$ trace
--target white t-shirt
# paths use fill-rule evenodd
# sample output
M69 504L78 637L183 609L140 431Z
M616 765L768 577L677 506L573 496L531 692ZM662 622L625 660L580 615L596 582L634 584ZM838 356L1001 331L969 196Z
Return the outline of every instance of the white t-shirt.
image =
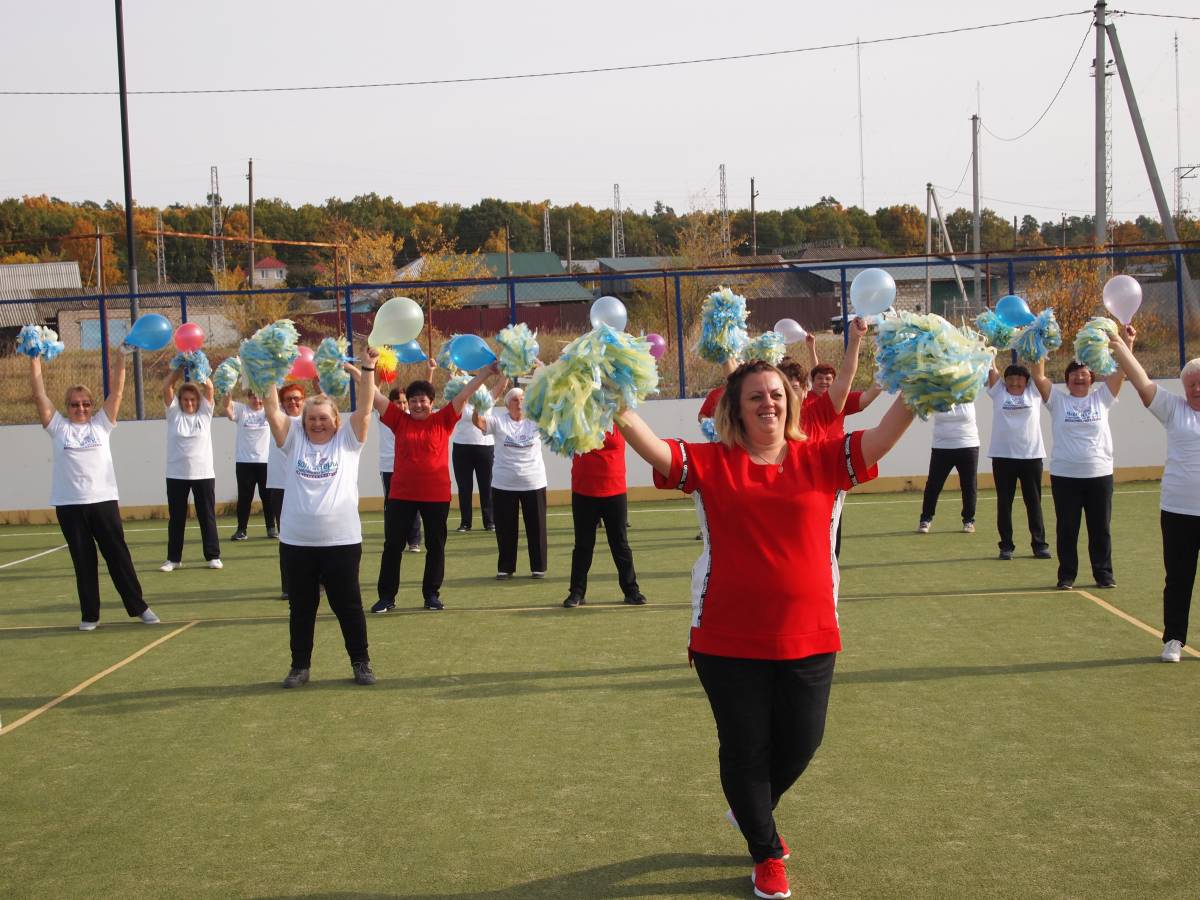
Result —
M288 465L287 459L283 450L277 446L272 435L269 441L268 464L266 487L270 489L284 490L286 483L286 476ZM294 429L300 426L301 417L288 417L291 423L290 429Z
M1159 386L1149 407L1150 412L1163 424L1167 433L1167 457L1161 484L1160 508L1165 511L1183 515L1200 516L1200 413L1190 407L1185 399Z
M1049 468L1050 475L1074 478L1094 478L1113 474L1113 446L1109 420L1109 410L1116 400L1105 383L1100 383L1085 397L1074 397L1062 388L1053 388L1045 405L1050 416L1053 439L1053 448Z
M101 407L86 424L73 424L56 411L45 430L52 442L52 457L53 463L50 505L57 506L98 503L118 500L118 490L108 436L115 426Z
M390 473L394 471L395 453L395 433L389 428L380 426L376 429L379 436L379 472L384 473ZM380 417L378 411L373 411L378 423Z
M547 477L542 452L541 438L536 425L527 415L515 422L504 409L483 418L487 431L496 438L492 477L492 487L510 491L536 490L547 486Z
M495 444L494 437L490 434L484 434L474 424L471 416L475 408L468 402L463 406L462 414L451 435L451 444L486 446L491 446Z
M213 406L202 393L197 412L193 414L185 414L180 408L177 394L166 411L166 431L167 439L166 462L166 477L172 479L195 480L215 478L212 444L212 428Z
M973 403L953 405L948 412L935 412L933 416L933 436L931 445L933 449L957 449L978 447L980 443L976 420L976 411Z
M993 458L1039 459L1046 455L1040 427L1040 412L1043 405L1041 396L1034 382L1030 379L1023 394L1017 395L1009 394L1002 378L996 381L987 391L993 402L993 420L989 456Z
M358 481L359 463L363 446L348 423L344 423L330 440L323 444L312 444L298 420L293 422L283 446L287 467L284 500L280 518L280 542L295 546L337 546L362 543Z
M248 405L234 401L230 406L236 428L235 462L242 463L264 463L268 461L269 449L272 439L264 408L253 410Z

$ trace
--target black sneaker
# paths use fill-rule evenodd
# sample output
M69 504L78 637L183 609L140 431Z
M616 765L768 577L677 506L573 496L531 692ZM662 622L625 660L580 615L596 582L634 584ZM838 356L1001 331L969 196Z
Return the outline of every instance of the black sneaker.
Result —
M363 685L372 685L376 683L376 678L372 670L370 662L366 661L360 662L352 662L352 667L353 679L356 684Z
M1108 589L1113 589L1117 587L1117 584L1113 578L1106 579L1097 581L1097 587Z
M1051 559L1053 554L1047 549L1035 549L1033 553L1034 557L1038 559Z
M1013 560L1013 550L1000 550L998 559L1003 560Z
M585 598L571 593L563 602L562 605L565 608L575 608L586 604Z
M495 524L485 524L483 529L487 532L495 532Z
M424 600L424 607L426 610L439 611L444 609L444 605L437 594Z
M1073 582L1068 580L1059 580L1056 586L1058 590L1071 590L1073 587Z
M456 533L468 533L472 530L471 526L461 525L455 529Z
M289 672L282 683L282 688L294 688L299 687L308 682L310 673L309 668L291 668Z
M231 540L236 542L245 541L248 539L246 532L241 530L237 530L232 536Z
M633 606L645 605L647 601L643 594L638 593L624 597L623 602L628 605L635 605Z
M279 535L279 532L277 528L269 528L267 531L267 537L270 539L278 539Z
M379 599L371 608L371 613L383 613L388 612L394 609L396 605L394 600Z

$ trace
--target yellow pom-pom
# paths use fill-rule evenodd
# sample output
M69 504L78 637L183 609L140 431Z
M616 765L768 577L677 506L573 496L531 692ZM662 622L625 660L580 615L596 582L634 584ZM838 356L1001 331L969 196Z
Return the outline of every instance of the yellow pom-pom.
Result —
M379 354L376 363L376 380L382 384L390 384L395 380L398 363L398 356L390 346L385 345L379 349Z

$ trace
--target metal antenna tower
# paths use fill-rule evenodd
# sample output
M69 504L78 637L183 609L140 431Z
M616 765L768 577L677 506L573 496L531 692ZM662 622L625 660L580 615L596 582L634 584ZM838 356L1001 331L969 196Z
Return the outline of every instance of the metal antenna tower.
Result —
M1113 74L1113 62L1109 59L1105 64L1104 74L1105 82L1105 130L1104 135L1105 149L1105 219L1109 233L1114 223L1113 202L1112 118L1112 92L1109 88L1108 78Z
M544 207L543 214L543 222L544 244L543 248L545 252L552 252L550 233L550 204L548 200Z
M218 240L223 234L223 224L220 203L218 169L216 165L210 167L210 194L212 246L211 267L214 278L219 274L224 275L226 271L224 244L223 240Z
M719 175L720 185L719 189L720 211L720 233L723 257L729 257L731 252L730 243L731 243L729 223L725 164L721 163L719 167Z
M155 226L156 232L155 244L156 262L156 285L160 287L166 284L167 281L163 233L163 223L161 210L156 210L156 222Z
M614 257L625 257L625 241L623 229L622 210L619 182L614 187L614 200L612 220L612 253Z

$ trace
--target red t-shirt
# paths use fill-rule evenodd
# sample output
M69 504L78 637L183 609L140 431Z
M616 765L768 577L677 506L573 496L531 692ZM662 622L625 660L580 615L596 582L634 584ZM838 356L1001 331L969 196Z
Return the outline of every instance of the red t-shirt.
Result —
M725 386L720 386L710 391L707 395L700 408L699 412L700 418L710 418L714 417L716 408L721 398L725 391Z
M666 479L654 472L655 487L698 493L697 507L705 539L703 552L692 569L692 651L728 657L764 659L792 659L841 650L836 608L837 564L832 551L835 493L877 477L877 467L867 467L861 453L861 431L834 441L789 441L783 467L756 465L742 447L727 448L723 443L687 443L671 440L672 466Z
M391 404L381 418L381 423L395 433L395 449L394 466L388 498L425 502L449 502L451 498L449 470L449 445L450 437L460 417L451 403L422 420L416 420L396 404Z
M615 428L606 434L603 447L572 457L572 491L585 496L596 497L609 497L627 493L625 450L626 442L620 432Z
M801 428L811 440L819 441L840 438L844 433L844 420L846 416L860 412L862 391L850 391L843 409L840 413L835 412L827 390L819 396L815 396L811 392L807 394L801 408Z

